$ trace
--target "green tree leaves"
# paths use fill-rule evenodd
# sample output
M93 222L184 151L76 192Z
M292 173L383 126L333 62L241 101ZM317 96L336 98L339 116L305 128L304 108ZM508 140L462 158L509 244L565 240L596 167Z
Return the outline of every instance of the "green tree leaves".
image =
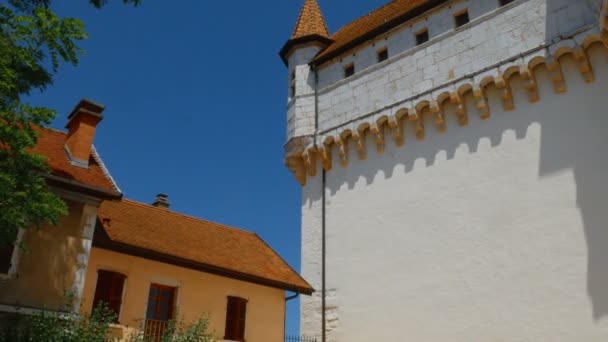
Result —
M40 128L50 124L55 116L55 111L48 108L31 106L21 100L34 90L42 91L52 84L53 76L63 62L76 66L83 51L77 44L87 38L84 23L76 18L61 18L50 8L51 0L9 0L0 4L0 248L15 242L18 230L32 225L37 226L43 223L56 223L60 215L65 214L67 209L63 201L47 189L44 177L50 172L42 156L30 152L35 145ZM106 0L88 0L92 5L99 8L106 4ZM121 0L126 4L138 5L141 0Z

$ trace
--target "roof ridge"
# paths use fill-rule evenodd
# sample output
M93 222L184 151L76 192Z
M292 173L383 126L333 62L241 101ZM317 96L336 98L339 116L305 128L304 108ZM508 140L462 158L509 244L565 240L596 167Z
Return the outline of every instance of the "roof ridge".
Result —
M94 145L91 145L91 150L93 158L94 158L102 170L105 176L109 179L116 191L117 191L122 194L122 191L114 179L111 175L104 162L103 161L101 156L97 150Z
M158 211L164 213L170 214L174 216L178 216L195 221L208 223L216 225L226 229L234 230L240 232L246 233L252 235L256 235L256 233L242 228L234 227L224 224L212 221L191 215L186 214L174 211L156 207L152 205L131 199L127 198L123 198L122 201L126 202Z

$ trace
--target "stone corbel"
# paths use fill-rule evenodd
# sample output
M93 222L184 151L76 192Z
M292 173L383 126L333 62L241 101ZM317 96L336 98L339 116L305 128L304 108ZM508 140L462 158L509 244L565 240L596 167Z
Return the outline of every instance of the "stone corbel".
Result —
M592 68L585 51L582 47L579 47L574 50L574 54L576 59L579 64L579 69L586 83L592 83L595 79Z
M423 140L425 137L425 129L422 115L420 114L416 108L413 108L409 110L408 114L408 120L414 123L414 129L416 137L419 140Z
M355 131L357 132L353 132L352 136L351 136L356 148L358 155L359 160L365 160L366 158L366 145L365 136L363 132Z
M290 169L297 181L303 186L306 184L306 170L302 156L298 155L291 155L286 158L285 162L286 166Z
M435 119L435 122L438 129L443 134L446 130L446 126L444 114L443 110L441 106L438 101L435 100L430 103L430 110Z
M526 65L522 65L520 69L520 74L525 83L525 88L527 89L529 102L532 103L538 102L540 99L538 92L538 87L536 78L534 73Z
M513 97L512 90L509 83L502 75L495 76L495 84L497 88L502 92L501 97L503 103L503 107L505 111L512 111L514 108L514 102Z
M567 89L566 86L561 66L558 60L554 57L548 57L546 61L547 68L552 74L552 80L555 92L559 94L565 93Z
M376 123L373 123L370 127L370 132L374 137L376 144L377 151L379 154L383 154L385 150L384 128Z
M305 169L307 170L307 174L313 178L316 174L317 168L315 152L313 148L310 148L305 150L302 154L302 158L304 163Z
M319 148L317 153L318 153L321 160L323 169L327 171L331 170L332 166L332 160L331 147L326 145L323 145L323 146Z
M477 85L474 85L473 89L473 93L477 101L476 106L480 113L480 117L484 120L489 118L490 117L490 113L489 108L487 101L487 97L484 90L481 86Z
M456 113L458 120L459 126L466 126L468 123L468 117L465 100L460 92L455 91L450 94L450 99L451 103L457 106Z
M340 160L340 164L343 168L344 167L348 166L348 142L346 138L342 137L338 138L336 142L338 146L338 153Z
M394 117L390 117L388 120L388 124L392 131L392 135L395 141L397 147L398 146L402 146L406 143L405 142L403 131L403 126L402 121Z

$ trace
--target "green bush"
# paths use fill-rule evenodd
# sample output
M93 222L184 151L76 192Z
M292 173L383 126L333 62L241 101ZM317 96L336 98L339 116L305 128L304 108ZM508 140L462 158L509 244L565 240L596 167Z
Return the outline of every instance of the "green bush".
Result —
M43 311L34 315L16 314L0 318L0 342L105 342L114 340L108 334L112 323L115 322L115 314L104 305L99 305L91 315L80 316L72 313L62 312L47 312ZM140 332L131 335L126 339L130 342L210 342L215 341L211 334L207 332L209 320L205 317L201 317L193 323L188 325L184 324L182 320L169 321L163 335L158 339L146 337Z

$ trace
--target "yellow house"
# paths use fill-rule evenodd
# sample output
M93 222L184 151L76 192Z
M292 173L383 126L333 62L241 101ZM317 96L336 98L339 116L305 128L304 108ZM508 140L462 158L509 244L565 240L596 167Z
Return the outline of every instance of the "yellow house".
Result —
M60 219L56 226L45 225L39 229L27 229L19 231L18 240L23 241L27 249L25 252L18 248L11 247L0 250L0 315L14 312L32 313L39 309L55 310L65 305L67 291L74 295L73 309L79 308L96 221L97 208L103 200L119 200L122 195L105 168L93 145L96 126L102 119L103 106L83 99L68 116L67 132L41 128L34 152L45 156L52 173L47 179L48 186L68 204L68 214Z
M211 331L228 341L275 342L284 341L285 301L285 290L306 294L312 293L312 288L256 234L174 212L168 208L167 196L160 194L152 206L126 199L119 201L106 201L99 207L98 218L83 294L82 311L89 314L100 300L106 302L118 317L117 335L126 336L134 329L144 329L147 335L161 332L172 317L189 322L204 315L209 315Z
M65 310L66 290L74 296L68 310L89 314L97 303L105 302L116 315L117 321L112 332L117 337L126 337L135 330L142 329L147 335L158 336L172 317L188 323L202 316L208 316L211 332L227 341L272 342L284 341L286 290L302 294L312 294L313 288L261 239L253 233L181 214L171 211L166 195L159 195L153 206L125 199L92 145L96 127L102 119L103 106L83 99L69 116L68 132L41 128L35 152L45 156L53 174L46 179L52 190L68 203L69 213L56 225L21 231L18 238L28 247L26 253L17 248L0 250L0 316L17 312L29 314L44 310Z

